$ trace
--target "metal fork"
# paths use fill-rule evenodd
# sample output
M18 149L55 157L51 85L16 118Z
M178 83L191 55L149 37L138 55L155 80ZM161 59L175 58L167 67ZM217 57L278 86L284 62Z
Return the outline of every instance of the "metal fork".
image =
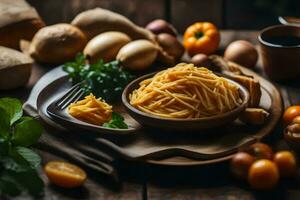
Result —
M81 81L80 83L78 83L68 90L63 96L58 99L57 100L54 105L55 105L55 107L61 110L63 110L68 107L68 105L79 100L83 95L84 93L83 89L80 87L82 83Z

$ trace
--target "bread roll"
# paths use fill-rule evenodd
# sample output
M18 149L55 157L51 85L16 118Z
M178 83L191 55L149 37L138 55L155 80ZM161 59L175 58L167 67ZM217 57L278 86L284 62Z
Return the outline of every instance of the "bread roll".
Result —
M28 56L22 53L12 49L0 46L0 90L7 90L16 88L22 86L26 85L30 77L32 65L32 59Z
M41 29L36 33L29 46L28 52L30 56L39 62L48 63L59 64L74 59L77 53L82 51L85 46L87 42L85 35L76 27L69 24L55 24L57 25L48 26Z
M0 3L0 45L16 49L19 49L19 41L22 39L31 40L35 33L41 28L45 26L44 22L42 20L34 8L33 8L23 0L1 0Z

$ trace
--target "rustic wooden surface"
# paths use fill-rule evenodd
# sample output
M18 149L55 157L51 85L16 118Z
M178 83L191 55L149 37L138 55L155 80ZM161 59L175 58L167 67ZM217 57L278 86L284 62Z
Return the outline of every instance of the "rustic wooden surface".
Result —
M190 200L203 199L299 199L300 195L300 177L298 176L291 180L282 180L276 189L271 191L263 192L258 192L251 190L247 184L233 179L230 174L227 162L207 166L197 167L172 167L149 165L143 165L139 163L134 163L121 161L119 169L122 182L121 184L113 183L108 177L91 175L84 187L73 190L63 190L48 183L41 170L41 174L46 182L45 196L40 199L48 200L57 199L61 200L80 199L102 199L106 200L113 199L133 199L166 200L170 199L181 200L186 199ZM5 96L16 97L25 101L29 94L30 90L34 84L43 74L51 69L51 66L45 66L35 65L32 74L29 84L26 88L22 88L12 91L0 91L0 96ZM276 83L280 88L284 101L285 106L300 103L300 86L299 82L290 82L286 83ZM257 32L223 31L221 48L224 48L229 42L239 39L247 39L257 44ZM282 128L280 124L265 141L277 149L286 149L287 147L282 138ZM59 155L55 155L45 152L40 152L44 163L50 160L57 159L62 159ZM27 196L22 196L15 199L31 199Z
M258 6L258 0L246 0L242 1L238 0L121 0L42 0L27 0L31 5L35 7L47 24L51 24L63 22L70 22L79 12L99 6L119 13L129 18L139 25L144 26L152 20L158 18L163 18L169 20L182 33L186 28L190 24L197 21L210 21L214 23L219 27L225 29L261 29L272 24L278 24L277 15L270 9L263 8ZM288 4L281 1L274 1L274 6L283 3L280 8L284 7ZM300 3L295 4L293 13L299 13ZM272 1L264 1L268 3Z

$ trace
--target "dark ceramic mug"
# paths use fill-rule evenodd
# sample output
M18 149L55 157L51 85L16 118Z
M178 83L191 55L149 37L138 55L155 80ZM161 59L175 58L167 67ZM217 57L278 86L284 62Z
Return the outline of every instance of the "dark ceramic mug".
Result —
M258 38L259 39L261 54L262 62L265 73L272 79L277 80L283 80L299 78L300 74L300 26L282 25L275 25L262 30Z

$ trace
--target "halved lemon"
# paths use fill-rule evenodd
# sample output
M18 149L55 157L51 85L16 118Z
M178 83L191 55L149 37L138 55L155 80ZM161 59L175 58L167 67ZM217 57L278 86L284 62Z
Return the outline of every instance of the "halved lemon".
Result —
M44 170L49 180L54 184L61 187L68 188L73 188L81 186L84 182L86 180L87 176L84 170L77 166L66 162L60 161L51 161L45 165Z

